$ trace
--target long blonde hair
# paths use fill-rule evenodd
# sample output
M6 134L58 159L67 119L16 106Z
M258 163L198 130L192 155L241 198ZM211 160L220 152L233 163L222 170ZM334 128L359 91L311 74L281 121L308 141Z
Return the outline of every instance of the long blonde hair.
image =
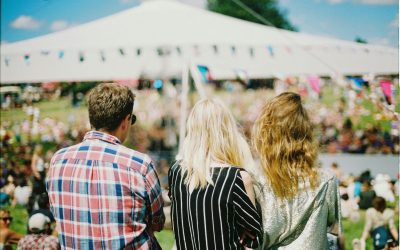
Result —
M191 112L187 121L187 133L183 143L183 147L181 163L182 170L186 173L185 183L194 187L205 187L208 183L213 184L211 173L211 166L212 162L223 163L239 167L252 167L253 161L251 154L249 145L239 131L236 123L233 117L227 108L220 101L213 99L203 99L196 103Z
M289 92L285 92L273 98L263 106L261 113L254 124L252 136L254 146L260 158L260 162L264 173L273 191L277 197L285 199L290 199L297 195L299 191L299 184L302 182L309 182L312 189L315 189L319 183L319 176L316 170L316 163L318 148L313 136L313 129L309 118L307 112L302 105L300 95Z

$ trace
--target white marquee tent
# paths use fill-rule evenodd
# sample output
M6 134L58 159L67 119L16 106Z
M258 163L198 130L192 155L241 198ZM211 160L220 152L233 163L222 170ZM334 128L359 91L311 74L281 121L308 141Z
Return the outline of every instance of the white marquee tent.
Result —
M277 76L302 75L312 74L319 75L358 75L372 73L376 75L383 74L398 74L398 50L393 48L363 44L287 31L252 23L192 7L173 1L154 0L146 2L138 6L116 14L68 29L39 37L14 43L1 45L1 83L61 81L110 80L137 79L142 78L161 79L181 76L183 69L188 66L204 65L208 67L214 79L224 79L235 78L239 72L250 78L267 78Z

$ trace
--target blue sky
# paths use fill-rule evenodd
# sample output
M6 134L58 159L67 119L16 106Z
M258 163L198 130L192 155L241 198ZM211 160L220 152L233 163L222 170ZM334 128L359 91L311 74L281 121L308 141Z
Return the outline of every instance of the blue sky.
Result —
M278 0L280 6L287 11L289 20L303 32L349 40L353 40L358 36L364 38L370 43L385 45L395 47L399 46L398 31L399 27L398 14L399 9L398 0ZM141 0L1 0L1 43L13 42L38 36L77 25L139 5ZM184 3L204 8L206 0L179 0Z

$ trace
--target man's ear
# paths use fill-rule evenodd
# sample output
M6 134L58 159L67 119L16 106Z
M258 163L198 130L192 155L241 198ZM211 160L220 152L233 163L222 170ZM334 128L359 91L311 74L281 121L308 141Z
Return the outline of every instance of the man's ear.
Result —
M127 115L123 121L122 120L121 128L124 130L128 128L129 128L130 122L130 115Z

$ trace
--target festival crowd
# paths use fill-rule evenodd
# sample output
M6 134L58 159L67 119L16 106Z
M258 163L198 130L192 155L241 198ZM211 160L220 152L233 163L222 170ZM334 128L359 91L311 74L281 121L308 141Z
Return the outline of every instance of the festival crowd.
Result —
M144 184L146 188L139 192L149 192L152 214L145 216L152 217L154 225L143 224L148 236L128 235L125 226L119 226L114 233L127 234L117 240L105 241L101 244L113 248L123 247L130 242L132 248L136 249L145 244L149 249L157 249L158 244L152 232L161 230L166 216L165 226L174 228L177 249L199 248L202 244L216 244L217 242L207 240L208 232L204 240L201 235L191 245L186 245L197 231L194 228L199 225L210 230L210 234L217 233L216 226L219 222L213 222L209 229L199 217L195 219L192 216L201 216L195 210L204 210L204 217L213 218L214 211L204 207L186 207L188 213L180 213L177 207L191 202L180 196L194 197L194 191L198 200L200 196L204 204L214 204L206 198L223 194L240 199L234 202L237 216L243 216L238 224L221 224L221 227L227 227L217 234L222 235L221 245L207 245L210 248L219 249L224 244L234 244L239 250L242 247L255 248L262 245L263 249L281 246L283 250L306 244L300 240L308 237L305 229L298 231L298 242L291 238L292 231L280 232L262 230L268 225L276 224L269 216L268 212L275 213L276 219L294 215L286 215L273 212L277 204L262 204L272 197L275 200L294 198L303 200L297 188L286 192L280 189L279 184L274 184L266 190L262 188L258 192L255 184L248 183L249 176L259 175L248 169L249 175L239 169L226 173L225 168L230 169L230 166L242 166L246 162L246 157L231 160L228 156L214 157L207 163L218 169L217 176L223 176L227 182L232 182L238 189L224 191L222 188L221 193L199 193L201 187L209 187L209 182L219 185L219 177L211 175L210 179L199 177L191 184L182 173L203 173L194 167L196 162L192 151L182 157L193 164L192 168L174 164L178 150L179 132L179 92L171 86L166 86L163 95L151 89L137 92L133 110L139 123L127 128L125 145L151 157L129 151L123 152L138 160L133 164L133 169L141 165L149 168L146 173L149 183ZM121 208L112 212L111 205L104 205L112 195L97 194L103 205L78 204L89 209L88 215L80 215L80 218L62 218L67 211L73 211L62 204L55 204L56 201L63 197L60 190L64 187L57 186L55 152L88 141L105 140L112 144L120 141L107 135L109 129L100 130L102 134L90 133L91 128L107 128L100 122L94 127L93 118L81 120L72 113L68 115L67 122L41 116L39 109L33 105L23 107L27 117L21 122L9 122L2 119L0 128L0 207L25 206L29 215L26 236L14 232L9 228L12 221L9 211L5 209L0 210L0 248L6 249L12 244L18 244L18 249L30 249L39 243L38 249L57 249L61 247L96 248L98 242L87 240L95 235L108 238L113 232L97 232L97 229L83 226L78 230L86 230L83 234L89 238L76 238L82 245L78 245L70 235L77 230L69 228L72 221L86 221L94 216L92 213L97 209L109 209L108 219L104 219L106 224L112 223L111 213L115 217L115 224L126 220L120 218ZM386 175L371 176L368 171L359 176L344 175L335 162L328 172L335 177L335 182L328 175L322 174L320 181L326 181L329 195L325 199L334 206L339 203L341 214L326 215L329 218L322 224L316 220L319 227L331 227L327 232L327 242L343 248L344 237L341 232L341 217L355 222L360 219L359 210L366 210L366 223L360 239L351 239L355 248L363 245L370 235L376 244L376 233L381 239L387 238L384 243L394 244L398 239L397 227L394 225L394 210L387 208L387 204L395 204L395 197L398 196L398 180ZM359 119L360 113L366 112L364 109L349 116L348 103L344 100L331 109L317 101L304 101L304 106L310 115L310 124L315 129L306 131L317 136L318 151L322 153L399 154L398 121L392 123L390 130L384 130L378 125L369 125L363 129L353 125ZM253 140L252 135L256 130L252 127L259 126L259 136L270 136L264 129L262 115L269 112L264 103L267 97L272 98L275 94L268 90L247 91L246 95L243 92L221 93L211 87L207 91L212 91L231 111L221 109L220 118L226 115L229 122L229 111L242 127L236 132L236 129L229 130L232 133L243 133L243 141ZM306 167L305 175L300 177L295 183L283 182L295 186L301 184L300 178L310 178L311 191L320 187L313 183L314 173ZM255 145L259 145L256 151L262 156L256 157L262 167L271 156L263 151L263 142L255 141ZM194 108L186 125L189 132L192 124L194 136L197 128L190 120L196 121L196 112ZM211 105L209 113L217 112L220 103L195 104L199 108L201 105ZM230 211L218 211L219 218L231 219ZM81 168L83 163L66 163L64 167ZM246 149L237 149L233 146L235 153L246 155ZM273 234L288 236L281 243ZM196 146L189 143L190 138L185 138L185 145L188 148ZM142 208L141 212L134 210L141 215L149 212L147 207ZM115 151L118 156L120 148L106 148L104 150ZM266 179L276 176L276 173L266 172ZM256 201L268 210L257 210ZM140 176L135 176L131 180L141 183ZM60 209L55 215L50 204ZM248 210L239 211L238 207L249 206ZM83 182L69 183L77 188ZM60 161L69 160L59 153ZM306 220L306 211L298 216ZM239 235L223 234L231 230ZM247 187L254 184L255 193ZM122 197L127 194L123 190L118 193ZM297 95L288 100L296 100L301 97ZM113 179L116 191L118 179ZM263 225L251 222L253 220L263 222ZM307 243L314 245L318 238ZM196 102L198 97L191 97L191 101ZM96 174L112 173L105 170ZM339 199L335 202L336 188ZM180 225L180 221L186 221L187 225ZM65 197L71 200L80 196ZM389 233L382 231L382 227L387 228ZM87 230L94 230L96 233L88 233ZM131 185L121 181L121 185ZM278 114L271 113L270 118ZM61 220L62 226L56 225ZM100 146L95 144L86 147ZM289 203L281 206L292 206ZM45 180L48 178L47 189ZM314 213L314 209L307 212ZM90 116L90 103L88 103Z

